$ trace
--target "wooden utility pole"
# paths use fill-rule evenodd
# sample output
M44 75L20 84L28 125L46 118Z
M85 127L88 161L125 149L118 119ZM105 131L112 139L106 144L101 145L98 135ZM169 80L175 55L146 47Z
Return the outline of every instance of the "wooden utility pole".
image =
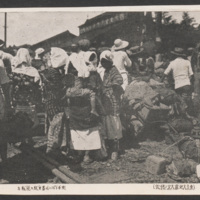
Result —
M160 42L161 40L160 36L162 25L162 12L158 12L154 13L156 14L156 41Z
M7 44L7 13L5 13L5 19L4 32L4 36L5 48Z

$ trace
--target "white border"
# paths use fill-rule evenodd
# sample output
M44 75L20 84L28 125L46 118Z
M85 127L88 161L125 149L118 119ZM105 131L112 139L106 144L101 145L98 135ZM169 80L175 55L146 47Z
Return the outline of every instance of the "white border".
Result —
M87 12L85 11L91 12L100 11L98 12L111 11L109 12L120 11L124 12L127 11L127 12L134 11L138 12L141 11L168 11L172 12L181 11L179 12L187 11L191 11L195 12L196 11L200 11L200 5L182 5L164 6L160 6L156 5L158 6L117 6L97 7L74 7L68 8L70 7L47 8L49 7L45 8L0 8L0 12L53 12L57 11L62 12Z
M167 194L176 195L199 195L200 193L200 185L198 184L192 184L188 183L182 184L165 184L160 184L16 184L0 185L0 194L19 195L54 195L58 194L65 195L65 194L70 195L123 195L163 195ZM180 187L186 187L191 185L195 188L191 190L184 189L172 190L159 190L153 189L155 185L165 186L165 187L178 185ZM43 187L48 188L57 187L57 189L60 185L60 187L64 186L66 188L63 190L53 189L47 190L49 189L43 190L28 190L26 191L18 190L18 188L35 187L40 188L38 187Z
M159 184L155 183L156 184L4 184L0 184L0 194L15 195L53 195L57 194L80 195L105 195L103 194L112 195L110 194L119 195L130 195L134 194L141 195L162 195L166 194L179 195L200 195L200 185L196 184L188 183L182 184L170 183L172 184L163 183ZM127 12L133 11L137 12L148 11L168 11L173 12L181 11L179 12L188 11L200 11L200 5L175 5L171 6L134 6L98 7L77 7L53 8L0 8L0 12L86 12L86 11L90 12L101 11L101 12L108 11L112 12L116 11ZM26 187L28 186L32 187L37 186L37 187L60 186L65 186L66 190L53 190L55 189L47 190L35 190L27 191L19 190L19 188ZM189 190L180 189L176 190L159 190L154 188L155 185L163 186L167 188L169 186L178 186L182 187L190 185L195 189Z

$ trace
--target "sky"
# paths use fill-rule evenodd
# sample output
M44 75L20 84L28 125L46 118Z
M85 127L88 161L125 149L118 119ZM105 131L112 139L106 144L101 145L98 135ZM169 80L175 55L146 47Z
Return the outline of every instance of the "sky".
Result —
M79 31L78 26L84 23L86 20L103 13L99 11L81 12L70 12L62 11L64 12L58 11L60 12L15 12L17 13L9 12L7 14L7 27L8 25L7 34L7 46L12 45L17 45L15 46L26 44L31 44L31 45L46 39L64 31L68 30L75 35L79 35ZM0 39L4 39L4 13L0 12ZM200 24L200 12L189 12L190 16L195 18L196 22ZM182 12L169 12L173 17L175 19L179 22L182 17Z

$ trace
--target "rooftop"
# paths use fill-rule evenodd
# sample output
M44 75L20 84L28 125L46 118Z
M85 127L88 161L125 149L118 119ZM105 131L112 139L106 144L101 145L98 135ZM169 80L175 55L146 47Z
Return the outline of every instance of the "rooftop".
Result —
M84 24L80 25L79 28L84 27L82 26L90 25L99 20L99 19L103 19L110 18L112 16L114 15L112 14L118 14L122 12L105 12L105 13L98 15L97 16L90 19L87 19Z
M48 40L54 39L54 38L65 35L67 36L78 37L70 32L70 31L67 30L51 37L41 41L37 43L32 45L33 46L47 41Z

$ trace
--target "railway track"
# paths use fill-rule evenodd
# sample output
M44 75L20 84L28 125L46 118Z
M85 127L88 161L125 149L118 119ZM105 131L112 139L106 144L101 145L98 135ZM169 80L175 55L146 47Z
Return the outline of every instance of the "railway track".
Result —
M42 152L34 148L27 145L23 145L25 146L19 147L14 146L23 152L23 153L27 154L39 162L46 168L51 171L51 173L57 177L62 183L75 184L79 184L87 182L77 174L71 171L67 166L63 165L62 165L55 160L51 158Z

